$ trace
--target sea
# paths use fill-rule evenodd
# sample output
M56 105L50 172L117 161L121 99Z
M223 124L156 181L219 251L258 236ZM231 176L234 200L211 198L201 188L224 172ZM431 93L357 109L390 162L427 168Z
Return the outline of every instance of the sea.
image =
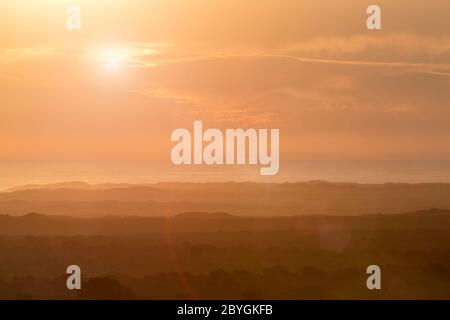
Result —
M31 184L48 184L62 182L80 181L92 184L117 183L145 184L163 182L246 182L275 183L316 181L366 183L450 183L450 161L287 161L281 162L278 174L271 176L261 176L259 166L242 165L227 165L201 166L189 165L175 166L171 162L149 161L128 162L124 161L82 161L76 162L70 161L0 161L0 190L4 191L16 187Z

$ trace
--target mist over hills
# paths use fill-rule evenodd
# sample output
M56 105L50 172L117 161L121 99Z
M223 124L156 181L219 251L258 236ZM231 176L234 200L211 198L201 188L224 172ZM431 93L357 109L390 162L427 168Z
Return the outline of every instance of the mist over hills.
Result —
M392 184L370 185L310 182L289 184L228 183L168 183L148 185L90 185L82 183L68 183L44 186L28 186L0 194L0 298L65 299L191 299L180 279L180 274L199 296L220 299L280 299L366 299L381 298L390 299L449 298L450 202L450 186L446 184ZM65 271L67 266L75 263L83 269L83 291L79 296L65 288ZM375 263L383 269L383 290L375 296L366 287L366 267Z
M47 185L28 185L0 193L0 214L22 215L31 212L54 215L65 215L94 217L115 215L122 216L171 216L184 212L227 212L234 215L245 216L256 216L323 215L353 215L382 213L386 214L425 210L432 208L450 209L450 184L425 183L421 184L376 184L332 183L316 181L310 182L276 184L271 183L163 183L138 185L126 184L108 184L92 185L82 182L70 182Z

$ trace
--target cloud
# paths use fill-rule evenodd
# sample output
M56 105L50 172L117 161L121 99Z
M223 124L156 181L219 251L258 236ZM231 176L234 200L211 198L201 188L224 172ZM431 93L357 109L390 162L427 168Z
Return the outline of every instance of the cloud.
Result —
M89 157L146 159L167 157L170 146L169 135L174 128L190 127L194 119L204 120L205 125L222 128L241 127L279 127L281 131L283 157L342 159L449 158L450 128L447 121L450 117L450 2L444 0L416 1L379 1L382 7L383 31L369 32L365 27L366 1L292 0L245 1L203 1L199 0L167 1L81 1L87 20L83 22L81 33L69 33L64 28L64 16L58 17L62 4L50 6L28 0L26 9L8 0L0 6L0 29L5 30L0 41L0 135L5 154L11 157ZM102 53L105 48L111 49L121 67L119 72L110 72L101 67L105 59Z

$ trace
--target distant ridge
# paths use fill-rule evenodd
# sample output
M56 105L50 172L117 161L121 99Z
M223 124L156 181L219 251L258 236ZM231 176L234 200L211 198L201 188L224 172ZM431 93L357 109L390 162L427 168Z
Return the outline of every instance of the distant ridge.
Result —
M127 216L172 216L181 212L226 212L233 215L269 217L274 216L307 215L354 215L384 213L389 214L418 211L434 208L450 209L450 184L433 183L415 184L394 183L378 184L335 183L320 181L289 183L232 183L164 183L135 185L131 184L105 184L93 185L76 181L47 185L36 185L20 187L15 191L0 192L0 213L8 213L12 215L22 215L29 212L40 212L45 214L93 217L112 215Z
M234 216L227 213L204 213L198 212L182 213L171 218L163 217L120 217L84 218L49 216L33 213L20 216L0 215L0 236L13 235L128 235L132 234L143 235L184 232L254 232L269 231L321 232L321 230L379 230L388 229L409 230L413 231L422 229L433 230L450 230L450 210L431 209L425 211L397 214L384 215L336 216L324 216L318 215L279 217L244 217Z
M175 215L175 218L182 219L229 219L238 218L238 216L235 216L228 213L220 212L211 213L197 212L185 212L187 213L182 213Z

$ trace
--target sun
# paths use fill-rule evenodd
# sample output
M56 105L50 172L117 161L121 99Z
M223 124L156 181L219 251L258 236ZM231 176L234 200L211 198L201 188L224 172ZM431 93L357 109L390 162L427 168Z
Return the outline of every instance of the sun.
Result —
M101 50L100 59L100 63L106 68L112 70L116 70L125 66L126 66L130 59L130 56L126 49L119 48L104 48Z

